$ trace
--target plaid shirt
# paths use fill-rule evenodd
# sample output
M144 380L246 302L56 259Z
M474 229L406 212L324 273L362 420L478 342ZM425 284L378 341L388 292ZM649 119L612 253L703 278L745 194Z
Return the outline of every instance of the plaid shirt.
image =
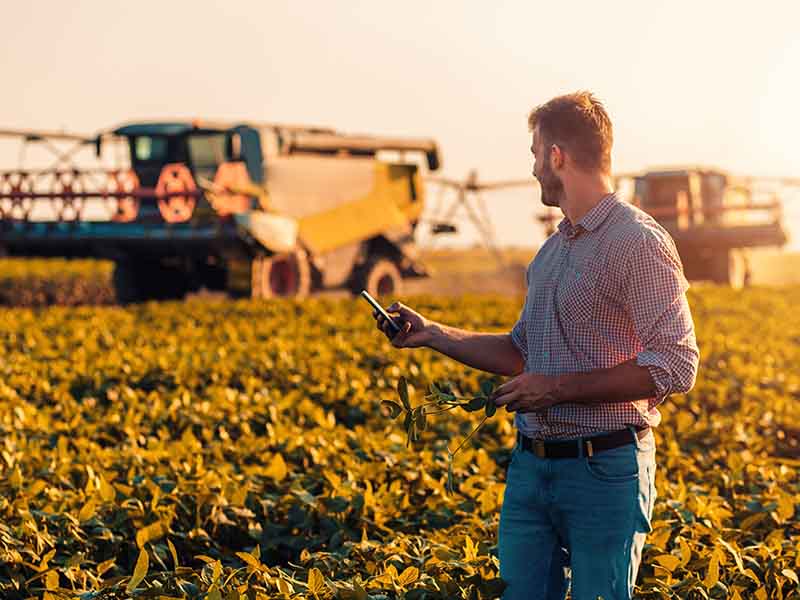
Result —
M695 383L699 356L691 314L685 295L688 286L673 239L654 219L634 206L610 194L594 207L574 227L566 217L543 245L528 267L526 300L519 319L511 331L511 339L525 360L525 371L549 375L609 368L631 359L648 369L655 383L657 396L646 399L589 406L566 403L554 406L540 412L516 415L515 422L520 432L535 439L565 439L622 429L629 425L656 426L662 420L657 405L673 392L687 392Z

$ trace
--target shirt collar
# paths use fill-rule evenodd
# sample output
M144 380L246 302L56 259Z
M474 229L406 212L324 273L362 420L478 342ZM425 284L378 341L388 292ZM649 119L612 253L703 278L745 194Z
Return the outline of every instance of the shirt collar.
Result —
M582 218L577 225L573 226L567 217L564 217L558 225L558 231L570 238L574 237L584 230L593 231L599 227L607 217L617 201L616 193L612 192L606 196L588 212Z

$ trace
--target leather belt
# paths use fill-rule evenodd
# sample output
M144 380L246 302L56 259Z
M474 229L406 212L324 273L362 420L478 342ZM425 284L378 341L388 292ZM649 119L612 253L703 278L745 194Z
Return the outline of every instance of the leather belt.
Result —
M525 436L518 432L518 442L523 450L530 451L540 458L577 458L581 456L590 457L597 453L616 448L633 442L634 438L630 429L624 429L602 435L568 440L553 440L549 441L533 439ZM636 428L636 436L641 440L650 432L650 427Z

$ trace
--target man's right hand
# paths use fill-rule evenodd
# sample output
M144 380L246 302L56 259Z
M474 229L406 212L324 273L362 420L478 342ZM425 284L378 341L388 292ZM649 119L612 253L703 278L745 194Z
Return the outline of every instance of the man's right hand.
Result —
M386 309L401 328L400 332L394 335L387 320L375 310L372 315L376 320L378 329L383 332L396 348L408 348L419 347L427 345L431 338L431 329L432 322L413 310L400 303L396 302Z

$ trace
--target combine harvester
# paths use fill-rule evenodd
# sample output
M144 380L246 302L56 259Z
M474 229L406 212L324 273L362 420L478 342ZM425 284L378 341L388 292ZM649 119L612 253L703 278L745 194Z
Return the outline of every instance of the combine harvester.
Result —
M317 289L347 288L354 292L365 289L374 295L399 294L403 279L427 274L417 255L414 233L423 210L425 195L419 164L423 156L429 170L439 169L439 153L434 140L345 135L325 128L270 124L193 122L132 123L92 136L36 131L0 130L0 136L20 139L23 151L30 143L50 149L57 159L49 168L0 171L0 253L16 256L102 257L115 261L114 283L118 300L123 303L182 297L185 293L203 288L267 298L282 296L300 298ZM116 156L114 168L77 169L75 159L89 147L96 165L108 164L110 152Z
M783 222L783 206L779 191L800 186L800 178L735 177L717 169L698 167L678 167L614 176L621 197L635 204L653 216L672 236L682 260L686 276L689 280L705 280L740 288L752 280L749 250L760 247L782 247L789 240ZM456 194L446 211L441 212L446 223L438 224L434 218L434 231L451 234L457 230L450 223L462 207L480 235L485 246L495 252L501 267L496 238L483 202L482 192L522 186L539 186L534 179L491 182L479 182L473 170L463 182L440 178L430 178L444 190L450 189ZM563 215L559 209L544 209L536 219L543 224L547 235L552 234Z

